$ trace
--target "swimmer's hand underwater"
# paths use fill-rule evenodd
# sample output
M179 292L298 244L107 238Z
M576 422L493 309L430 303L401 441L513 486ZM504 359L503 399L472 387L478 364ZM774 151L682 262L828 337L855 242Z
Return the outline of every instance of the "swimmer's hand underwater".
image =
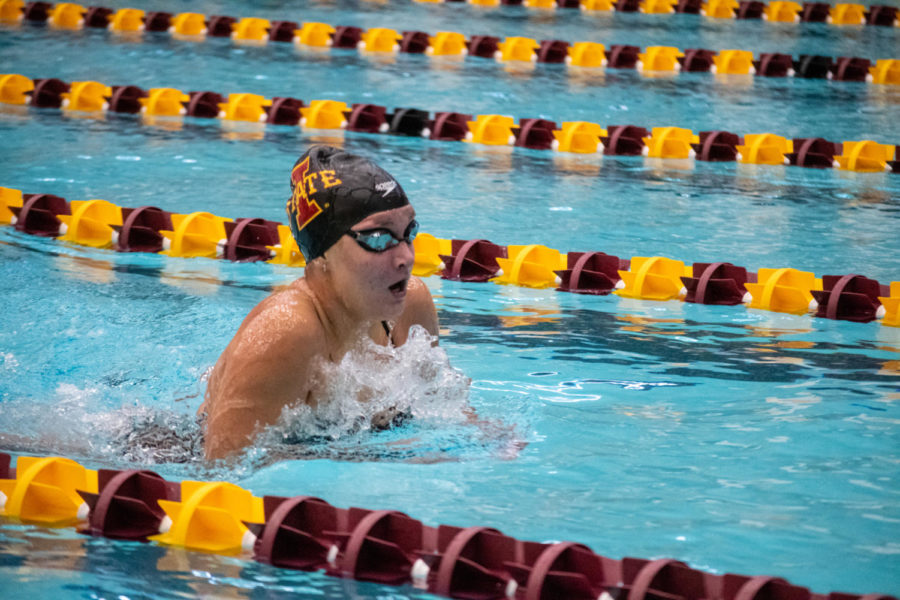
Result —
M393 406L382 410L373 415L371 419L371 426L373 431L384 431L393 428L402 426L413 416L409 410L402 411Z

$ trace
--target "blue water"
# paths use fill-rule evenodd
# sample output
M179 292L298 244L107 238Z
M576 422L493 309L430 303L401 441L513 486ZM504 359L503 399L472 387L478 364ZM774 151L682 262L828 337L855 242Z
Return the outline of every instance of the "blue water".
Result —
M184 425L200 402L202 379L249 309L274 287L298 277L299 270L269 265L117 254L29 236L3 226L0 230L0 300L6 324L0 331L0 439L56 437L42 450L71 456L91 468L148 466L168 478L225 479L259 494L315 494L338 506L399 509L428 524L489 525L521 540L576 540L607 556L674 557L714 573L775 574L816 591L899 593L900 518L899 473L900 329L725 307L582 296L490 284L461 284L428 277L442 323L442 350L473 381L466 400L487 420L501 424L493 437L449 423L346 438L334 446L358 445L360 460L323 448L318 460L250 460L215 471L198 462L147 464L145 457L125 456L110 440L110 430L137 417ZM499 244L541 243L563 250L600 250L624 257L663 254L686 262L724 260L751 268L792 266L821 275L858 272L886 283L900 279L897 234L900 218L900 176L783 167L646 161L640 158L596 157L283 127L229 129L218 121L152 127L136 117L72 118L53 110L0 110L0 185L76 199L101 198L118 204L282 220L288 169L307 143L325 140L377 157L405 186L425 231L446 238L487 238ZM224 39L195 44L157 36L136 44L101 32L61 32L27 27L0 29L0 71L119 84L373 102L382 105L649 126L660 125L846 139L900 142L897 87L807 80L720 80L699 73L658 80L616 70L580 76L549 64L518 70L475 58L451 65L422 57L366 58L353 52L303 53L286 44L246 49ZM597 41L888 57L897 49L897 30L708 21L694 16L589 15L392 2L388 4L190 4L198 12L420 29ZM251 597L283 591L327 597L425 598L409 588L386 588L275 569L247 561L81 537L70 531L4 524L0 526L0 570L30 596L79 598L147 595L177 598L207 593ZM448 462L421 465L410 460L437 448ZM411 433L419 439L398 454L386 450ZM510 435L528 444L513 460L507 451ZM160 2L152 8L182 10L180 4Z

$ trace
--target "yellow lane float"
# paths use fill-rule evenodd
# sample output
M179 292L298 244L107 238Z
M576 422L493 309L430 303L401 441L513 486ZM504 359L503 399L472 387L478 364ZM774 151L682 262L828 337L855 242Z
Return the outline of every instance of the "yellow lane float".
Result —
M174 16L170 28L170 32L182 36L189 37L206 36L206 30L205 15L198 13L187 12L185 13L180 13Z
M735 18L736 12L739 6L738 0L710 0L703 4L701 9L700 14L706 17L713 18Z
M764 268L759 270L757 283L746 283L745 287L752 297L749 307L770 311L797 314L804 314L816 310L817 305L810 290L822 290L822 282L816 278L812 272L805 272L790 268L771 269Z
M73 3L60 3L55 5L49 12L47 21L53 27L61 29L81 29L84 24L84 16L87 11L83 6Z
M639 59L636 68L639 71L656 71L669 72L680 71L681 67L678 58L683 57L684 53L677 48L664 46L652 46L647 48L644 52L639 54Z
M0 224L11 224L14 215L9 207L21 207L23 203L23 196L21 191L17 189L0 187Z
M23 20L24 16L23 9L24 11L25 4L23 0L0 0L0 22L15 23Z
M620 288L613 292L621 297L662 301L675 299L683 297L686 293L681 277L691 275L692 270L681 261L659 256L653 257L632 257L629 271L618 270L621 279Z
M465 141L475 143L490 145L511 145L515 143L515 137L513 130L516 126L513 117L500 115L477 115L475 121L468 121L467 123L469 130L465 137Z
M884 325L896 327L900 327L900 281L890 283L889 291L890 295L886 297L880 296L878 298L885 310L885 314L881 322Z
M268 36L271 25L269 20L261 18L249 18L243 18L233 25L231 36L233 40L258 43L263 43L268 41Z
M593 42L576 42L567 49L568 55L565 62L570 65L585 67L602 67L607 64L606 55L606 50L604 44Z
M769 133L749 134L744 137L744 144L735 146L738 153L736 157L737 161L743 163L777 165L790 164L786 154L793 152L793 142L781 136Z
M186 114L185 103L189 102L190 96L180 90L172 88L153 88L148 91L148 96L145 98L137 98L142 107L140 111L144 114L152 116L180 116Z
M562 129L553 131L554 140L551 147L555 150L563 152L586 153L596 153L602 150L601 138L607 137L607 131L598 124L589 122L579 121L575 122L562 122Z
M839 4L834 5L831 9L826 22L836 25L864 25L866 22L866 7L860 4Z
M266 107L271 106L272 101L260 95L245 93L229 94L226 103L219 103L220 112L219 118L229 120L255 122L265 122L267 118Z
M323 129L341 129L347 125L346 115L352 109L345 103L340 101L326 100L313 100L308 107L304 107L300 108L301 117L300 125L304 127Z
M746 75L755 73L755 69L753 65L753 55L751 51L728 49L730 50L723 50L713 57L713 64L710 70L713 73L724 75Z
M65 526L87 519L89 508L77 490L96 493L98 485L97 472L86 468L70 459L58 457L40 457L18 456L15 479L0 479L0 516L15 518L25 522L53 526Z
M60 228L61 240L99 248L110 248L114 244L116 233L114 226L123 226L122 208L105 200L94 199L85 201L75 200L70 202L71 215L57 215L62 224Z
M278 230L279 244L276 246L268 246L269 250L273 253L273 258L267 262L293 267L306 267L306 262L292 234L290 227L285 225L279 224L277 230Z
M112 15L108 26L110 30L118 32L137 32L144 30L144 23L145 11L131 8L124 8L118 10Z
M673 127L657 127L652 129L650 137L643 138L644 143L643 154L650 158L669 158L682 159L691 158L696 154L691 145L691 143L699 143L699 138L689 129Z
M498 50L495 56L501 62L517 61L522 62L529 62L537 60L536 50L541 46L535 39L529 38L512 36L514 37L508 37L502 42L498 44Z
M490 280L497 283L520 285L526 287L541 288L556 287L561 281L555 271L560 270L565 270L567 263L566 257L557 250L541 245L532 245L512 245L507 248L508 258L496 257L496 261L500 268L499 275Z
M173 230L160 230L163 237L163 255L182 257L200 257L215 258L222 254L227 237L224 222L233 220L217 216L207 212L197 212L186 215L182 214L171 214Z
M900 59L878 59L875 65L869 67L869 74L867 77L867 81L878 84L900 85Z
M456 32L451 32L443 31L429 37L429 46L426 50L426 55L441 56L459 56L467 54L466 40L463 34Z
M433 275L444 269L444 263L440 255L452 255L452 244L451 240L437 238L430 234L424 233L419 233L412 243L415 251L415 259L412 274L419 277L425 277Z
M328 24L319 22L308 22L303 24L296 34L297 39L297 43L307 46L316 47L327 47L331 46L333 41L332 37L335 32L335 28Z
M642 0L639 6L639 11L646 14L670 14L675 12L675 7L678 3L677 0Z
M0 76L0 102L7 104L18 105L24 105L29 103L30 99L28 92L34 91L34 84L32 80L20 74L4 74Z
M404 37L394 29L384 28L372 28L362 34L362 38L358 46L360 50L371 52L388 53L398 52L400 48L400 42Z
M106 110L108 107L107 99L112 95L111 87L95 81L80 81L71 83L69 91L61 94L62 100L62 106L63 110L93 112Z
M800 21L800 13L802 9L801 5L796 2L788 0L774 0L765 7L763 14L763 19L774 22L783 22L796 23Z
M579 8L584 11L611 11L615 10L615 0L581 0Z
M244 521L259 523L265 522L263 499L254 496L248 491L228 482L211 482L181 481L181 502L159 499L158 503L167 515L160 526L162 533L146 538L163 544L222 554L235 554L252 549L255 537L245 525Z
M842 170L865 172L876 172L888 169L887 162L894 159L895 149L894 145L882 144L867 140L862 141L844 141L842 154L835 157L835 166Z

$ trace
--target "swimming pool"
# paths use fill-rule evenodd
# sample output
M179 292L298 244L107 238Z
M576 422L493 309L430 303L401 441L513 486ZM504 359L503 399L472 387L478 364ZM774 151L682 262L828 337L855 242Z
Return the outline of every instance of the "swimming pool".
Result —
M212 472L196 462L152 464L167 479L224 479L261 494L318 495L337 505L397 509L430 524L487 525L524 540L576 540L607 556L675 557L708 571L779 575L815 591L896 592L898 330L894 328L727 307L595 297L491 284L466 284L428 278L443 324L442 346L453 365L474 380L467 399L485 418L511 425L528 446L508 461L505 432L492 441L430 413L408 430L375 435L349 433L316 460L254 461ZM205 210L228 217L250 216L282 221L287 167L306 144L323 138L379 157L411 193L425 231L444 238L487 238L498 244L540 243L563 250L597 249L623 257L665 255L686 261L725 260L752 268L790 266L823 274L859 272L885 283L897 279L897 175L697 162L689 166L630 157L587 156L286 127L228 131L218 123L187 121L179 128L151 127L128 115L75 120L50 109L0 112L3 186L79 199L101 198L126 206L155 205L179 212ZM28 76L319 98L474 113L733 130L897 143L897 87L802 79L725 81L701 73L661 79L615 70L579 77L554 64L517 69L478 59L443 64L404 54L385 61L341 50L312 55L281 46L240 47L225 39L193 44L159 36L138 42L95 31L64 32L27 27L0 31L3 65ZM37 438L52 430L62 436L55 450L92 466L132 467L146 464L146 455L124 456L113 442L123 425L140 418L179 423L198 406L201 379L251 305L299 272L285 267L92 250L2 229L0 235L3 298L10 325L0 331L2 431ZM85 540L70 531L2 525L5 572L32 595L276 595L279 589L331 597L427 597L423 593L273 569L252 562L100 539ZM605 42L729 48L744 34L761 50L886 57L896 45L896 30L843 30L809 24L712 23L690 16L546 14L509 7L488 11L457 5L312 5L303 11L273 2L259 9L236 4L195 7L199 11L402 28L530 35L573 40L593 35ZM453 461L418 465L407 460L437 451ZM394 443L412 432L419 441L393 453Z

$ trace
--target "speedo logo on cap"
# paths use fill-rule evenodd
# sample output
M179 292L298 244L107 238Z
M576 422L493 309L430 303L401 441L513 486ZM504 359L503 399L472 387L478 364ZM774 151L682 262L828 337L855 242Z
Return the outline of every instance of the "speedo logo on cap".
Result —
M397 187L397 182L393 180L382 182L375 185L374 188L376 191L383 192L381 197L385 197Z

